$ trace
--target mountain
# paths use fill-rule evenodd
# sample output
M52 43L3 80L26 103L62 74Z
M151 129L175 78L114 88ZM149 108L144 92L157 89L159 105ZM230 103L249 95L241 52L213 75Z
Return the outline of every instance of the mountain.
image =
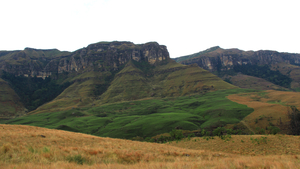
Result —
M9 83L0 78L0 119L5 119L18 116L18 115L22 115L26 113L27 111L20 100L19 96L16 94L14 90L10 87Z
M245 87L267 89L281 89L283 90L288 88L296 90L300 90L300 54L286 53L282 53L274 51L267 50L253 51L244 51L237 49L223 49L217 46L191 55L188 55L173 59L176 61L185 65L196 64L202 68L207 70L217 75L227 81L231 83L240 87ZM257 83L257 85L253 84L252 87L248 84L244 84L236 83L237 76L244 80L249 79L249 82ZM264 80L269 82L271 83L258 83ZM259 78L256 81L253 77Z
M102 42L91 44L86 47L73 52L63 52L55 49L45 50L26 48L22 51L0 51L0 69L3 70L1 77L5 80L18 95L26 108L33 114L37 113L64 110L85 106L95 106L115 102L134 100L145 98L157 97L182 96L191 94L224 89L236 88L236 87L223 81L219 78L208 71L202 69L196 65L191 65L187 66L177 63L170 58L166 47L155 42L151 42L137 45L130 42Z
M200 128L210 132L219 127L229 127L242 134L261 133L255 129L257 125L267 133L280 130L284 133L288 133L288 120L284 109L286 105L299 106L298 102L293 102L298 93L292 92L284 92L258 91L252 89L262 89L297 90L297 54L288 54L269 51L247 52L236 49L223 49L217 47L183 58L180 64L170 58L166 47L155 42L151 42L144 44L134 44L130 42L99 42L73 52L65 52L48 50L28 49L21 51L3 52L2 57L6 57L9 61L1 60L2 68L1 77L4 85L10 88L12 92L5 93L15 103L19 103L29 111L24 117L12 118L22 114L21 110L10 115L12 119L0 121L7 124L23 124L85 133L100 136L131 139L137 137L146 138L169 132L176 128L197 132ZM287 94L289 99L274 96ZM251 89L239 89L235 84L245 88L253 88ZM18 57L19 53L24 53L25 57ZM258 111L263 109L258 105L263 105L264 111ZM206 69L199 68L199 64ZM278 109L272 109L277 105ZM35 53L34 57L30 53ZM11 96L15 93L15 98ZM20 63L29 63L24 65Z
M42 50L41 49L25 48L24 50L16 51L0 51L0 69L18 76L23 75L27 77L30 76L34 77L35 76L44 78L50 75L51 72L47 71L46 67L49 62L53 60L58 58L62 58L66 55L70 54L70 52L63 52L56 49Z

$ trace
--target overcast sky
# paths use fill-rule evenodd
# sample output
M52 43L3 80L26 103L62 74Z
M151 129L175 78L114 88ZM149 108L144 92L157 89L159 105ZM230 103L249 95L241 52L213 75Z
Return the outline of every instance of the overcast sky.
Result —
M274 50L282 52L300 53L300 20L299 0L179 0L62 0L0 0L0 8L0 50L19 50L28 47L43 49L56 48L60 50L73 51L99 41L130 41L137 44L155 41L162 45L166 45L172 58L195 53L214 46L219 46L223 48L238 48L244 50Z

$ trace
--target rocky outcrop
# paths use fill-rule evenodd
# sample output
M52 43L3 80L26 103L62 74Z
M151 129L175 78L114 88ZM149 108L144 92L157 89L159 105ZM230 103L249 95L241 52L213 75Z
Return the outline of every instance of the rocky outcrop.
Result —
M83 48L71 53L67 52L62 52L55 49L51 50L42 50L27 48L22 51L0 51L0 69L12 73L16 75L35 76L44 78L54 73L71 72L80 72L93 70L102 71L119 70L120 66L122 66L132 59L139 62L142 61L146 61L153 65L169 58L169 54L166 47L155 42L152 42L144 44L136 45L131 42L101 42L89 45L85 48Z
M165 46L160 45L156 42L148 43L140 45L136 45L130 42L113 42L109 43L99 42L101 43L92 44L84 48L74 52L70 57L67 57L58 61L58 73L65 71L67 72L72 71L82 71L88 68L95 69L99 69L103 71L112 70L117 70L123 65L132 59L136 61L146 61L151 64L155 64L159 62L164 60L169 59L169 54ZM48 67L56 67L49 64Z
M277 64L283 62L296 65L300 65L300 54L284 53L273 51L266 50L256 51L244 51L236 49L228 49L214 48L215 50L209 52L203 53L199 52L199 54L194 54L192 58L190 56L188 59L184 60L181 59L180 63L187 65L195 63L201 67L212 72L217 71L228 70L232 69L236 65L248 64L255 65L266 65ZM179 58L187 58L185 55ZM178 57L176 60L180 60Z

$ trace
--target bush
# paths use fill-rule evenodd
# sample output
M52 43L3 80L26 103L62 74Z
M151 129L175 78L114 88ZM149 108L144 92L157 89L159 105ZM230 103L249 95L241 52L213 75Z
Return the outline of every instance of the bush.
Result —
M223 138L223 134L226 133L226 129L223 127L219 127L213 131L213 135L216 136L217 136L221 138Z
M279 131L280 133L280 129L278 127L274 126L270 126L267 128L270 132L270 134L274 134L274 135L278 133Z
M216 136L220 137L222 140L226 140L227 141L231 138L231 134L232 134L235 132L231 129L226 129L223 127L219 127L213 131L213 135Z
M182 132L182 130L177 130L175 129L173 130L169 133L172 139L175 140L182 140L180 139L184 138L184 136Z
M288 110L288 116L290 120L290 125L291 133L294 135L300 135L300 112L295 106L291 106Z

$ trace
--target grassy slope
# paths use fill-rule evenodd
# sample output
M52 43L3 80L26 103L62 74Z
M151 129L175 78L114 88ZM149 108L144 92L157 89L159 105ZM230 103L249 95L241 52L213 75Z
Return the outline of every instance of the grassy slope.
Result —
M47 112L52 112L87 106L95 105L99 106L103 104L121 101L135 100L149 97L159 98L169 96L182 96L197 93L204 93L210 91L214 91L222 89L228 89L237 88L237 87L223 81L219 78L211 73L197 66L193 65L188 66L177 63L174 61L170 61L160 65L158 65L154 68L152 67L147 71L140 69L131 61L126 64L126 66L117 73L107 89L99 98L93 97L93 92L97 84L110 83L104 78L112 74L109 72L86 72L76 76L72 75L64 81L74 81L75 83L68 88L54 100L40 107L31 113L32 114Z
M296 136L284 135L279 134L277 135L234 135L227 139L228 140L223 140L215 136L214 139L205 139L208 137L186 139L177 143L173 141L170 145L177 147L186 148L196 150L208 150L226 153L230 153L235 154L256 156L265 155L291 155L300 154L300 149L299 144L300 140L300 136Z
M191 65L187 66L179 64L174 62L169 62L166 66L162 67L158 67L154 70L160 72L159 74L154 76L153 82L156 82L161 85L162 89L161 93L166 96L180 96L195 93L200 93L217 90L224 89L228 89L237 88L234 86L221 80L220 78L205 70L201 68L196 65ZM173 69L176 71L169 71Z
M253 93L243 94L236 94L228 96L229 99L235 102L246 105L254 109L254 112L253 112L244 118L241 125L245 124L253 130L257 134L257 127L264 129L272 123L274 125L280 128L282 133L289 133L288 127L288 123L289 119L287 117L287 112L288 110L287 105L293 105L300 108L300 96L298 92L277 91L272 90L268 91L258 92Z
M187 66L177 63L173 61L169 61L167 64L159 65L152 70L153 76L146 76L146 73L137 68L132 62L129 62L115 77L107 91L101 96L102 102L108 101L111 102L129 100L134 100L147 97L154 96L162 97L169 96L180 96L212 90L227 89L236 88L236 87L223 81L219 78L211 73L195 65Z
M291 84L291 88L294 89L300 90L300 66L293 65L286 63L278 63L280 64L273 65L272 64L271 69L276 71L277 70L278 70L283 74L288 76L293 79L293 80Z
M41 106L35 110L29 113L32 114L48 112L52 112L64 110L68 110L70 109L88 105L92 103L95 97L92 92L95 90L96 85L101 84L105 82L104 78L109 75L110 75L110 72L96 72L92 71L90 72L86 72L75 76L71 74L69 78L68 76L64 81L68 81L73 82L73 84L63 91L58 97L51 101Z
M9 118L13 117L17 115L23 114L25 113L25 109L21 102L20 103L20 99L18 96L14 91L9 85L7 82L0 78L0 119L3 118Z
M240 74L238 74L234 76L224 76L223 79L228 78L226 79L230 79L230 81L232 84L241 88L245 88L259 90L289 90L285 88L274 84L261 78L256 77L252 76L250 76L239 73Z
M286 136L282 135L276 136L267 136L267 142L260 145L256 145L250 141L250 137L259 138L262 136L233 136L231 140L226 142L218 138L206 140L199 138L192 138L190 141L184 140L177 143L165 144L149 143L117 139L105 138L98 137L77 133L47 129L29 126L11 125L0 125L0 157L0 164L1 168L33 168L31 169L43 168L127 168L135 169L142 168L192 168L243 168L300 168L300 161L299 146L295 143L299 142L299 136ZM268 156L261 156L260 154L268 154ZM240 140L244 140L243 144Z
M102 96L101 94L101 102L114 102L128 100L134 100L150 96L149 91L150 87L147 81L149 80L144 77L144 76L142 71L140 69L136 68L132 62L133 61L129 61L121 71L116 74L114 79L111 83L111 84L107 90Z
M57 128L91 134L101 136L105 136L119 138L131 138L136 136L147 137L163 133L169 132L176 127L179 126L186 130L196 130L200 128L214 127L222 124L237 123L254 110L246 106L235 103L226 98L227 95L242 92L247 92L247 90L241 89L232 89L230 90L222 90L211 92L201 95L185 96L174 98L152 99L115 103L105 105L98 107L93 107L69 110L52 113L43 113L9 120L7 124L23 124L51 128Z

